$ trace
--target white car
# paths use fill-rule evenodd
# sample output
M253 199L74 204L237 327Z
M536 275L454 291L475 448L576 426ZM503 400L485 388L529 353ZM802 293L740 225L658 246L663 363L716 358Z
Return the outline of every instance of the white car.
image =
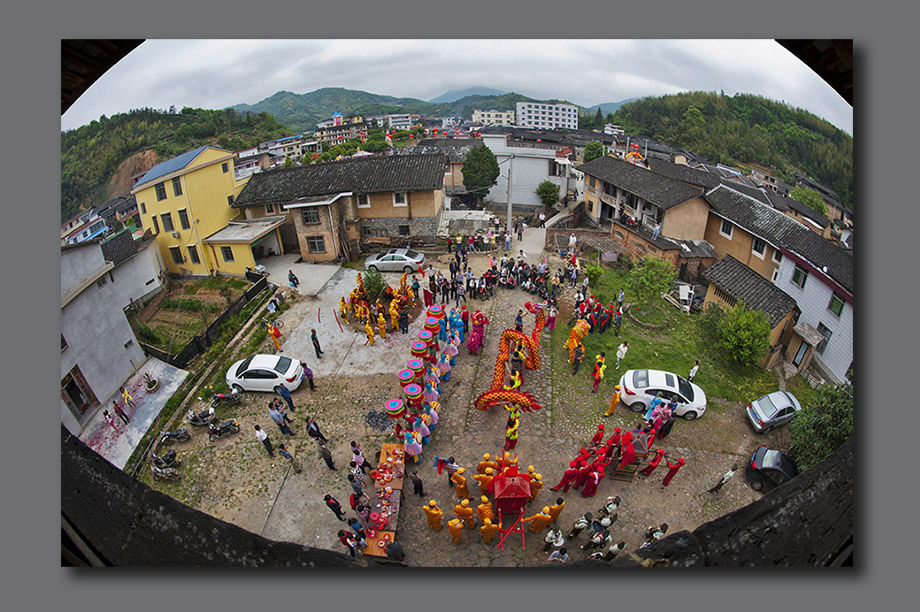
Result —
M679 416L687 420L692 420L702 415L706 411L707 403L705 394L699 386L673 373L658 370L641 369L626 371L620 379L621 395L619 399L633 411L639 413L646 412L652 399L660 392L664 402L676 398L677 406L673 412L674 416Z
M226 375L226 381L229 387L238 391L257 391L278 392L282 384L291 392L295 391L300 385L304 376L302 364L299 360L277 355L258 354L244 360L238 361L231 366Z

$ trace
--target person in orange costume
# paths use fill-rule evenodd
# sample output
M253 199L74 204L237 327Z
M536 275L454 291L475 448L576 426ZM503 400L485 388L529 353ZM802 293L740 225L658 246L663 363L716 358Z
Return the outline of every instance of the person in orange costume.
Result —
M530 529L533 533L539 533L544 529L551 525L553 522L552 518L549 513L550 507L546 506L542 509L541 513L522 519L522 522L531 522Z
M483 456L483 460L478 463L477 468L477 474L484 474L488 468L492 468L494 470L498 468L496 462L492 461L489 453L485 453Z
M620 399L621 391L621 387L618 383L614 388L615 390L608 409L603 416L610 416L614 414L614 409L618 406Z
M482 494L484 495L490 492L489 489L494 477L494 470L490 467L486 469L485 474L477 474L472 477L478 482Z
M484 522L488 519L494 518L494 514L492 506L487 496L483 495L481 498L481 503L478 505L476 510L479 516L481 521Z
M461 467L451 476L451 480L455 485L455 490L459 498L464 499L470 496L467 484L467 479L463 475L465 468Z
M504 454L504 462L506 467L511 466L517 466L518 462L518 458L516 456L512 458L511 453L506 451Z
M528 501L533 502L539 492L542 488L543 484L542 479L542 474L537 473L532 476L530 483L531 494Z
M372 347L374 344L375 335L373 328L370 323L370 319L369 317L365 325L365 330L368 338L368 342Z
M428 505L423 506L429 527L434 530L441 530L442 528L441 518L443 513L441 509L437 505L436 500L430 500Z
M460 504L456 505L454 508L454 514L459 518L464 521L466 527L470 529L475 528L474 513L473 508L470 507L469 499L463 499Z
M549 512L552 519L554 523L558 522L558 519L561 512L565 505L565 501L561 498L557 498L555 504L549 506Z
M453 519L448 522L448 530L451 536L453 537L455 544L461 544L463 528L463 522L459 519Z
M386 320L382 311L378 315L378 326L379 334L381 338L385 338L387 329Z
M483 519L483 524L480 528L480 533L485 544L490 544L492 539L499 531L500 525L493 525L490 518Z

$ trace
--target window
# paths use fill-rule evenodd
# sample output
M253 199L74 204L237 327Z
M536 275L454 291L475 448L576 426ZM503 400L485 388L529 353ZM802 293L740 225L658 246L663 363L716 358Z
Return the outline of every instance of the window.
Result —
M803 289L808 276L808 272L803 268L800 265L796 265L792 277L791 282L797 285Z
M68 345L62 333L61 335L61 351L63 352L67 347Z
M273 204L266 204L265 206L265 210L266 214L273 214L274 212L274 208Z
M154 230L154 234L159 234L159 228L157 220L158 219L154 216L151 217L152 221Z
M779 268L775 268L773 271L771 281L776 284L776 281L779 276Z
M835 316L840 317L842 312L844 303L843 299L839 297L835 292L831 298L828 308Z
M230 196L227 196L228 205L232 206L234 201L234 196L232 195L228 195Z
M360 208L370 208L369 196L368 194L357 194L357 206Z
M589 176L589 186L593 189L596 185L595 177L591 176Z
M302 218L304 224L316 224L320 223L319 210L315 208L306 208L302 210Z
M823 335L823 338L816 348L816 350L819 354L823 354L831 337L833 332L826 326L822 323L819 322L817 329L818 332Z
M157 201L161 201L167 198L166 197L165 183L159 183L155 185L155 190Z
M403 206L407 206L407 196L406 192L394 192L393 197L393 205L396 207Z
M720 228L719 233L725 237L731 239L733 232L733 224L727 220L723 219Z
M134 341L132 340L127 340L129 341L124 344L124 347L126 350L134 344Z
M163 226L164 232L170 232L174 231L174 228L170 213L163 213L161 215Z
M190 225L186 209L182 209L178 211L179 218L181 227L186 230L190 229Z
M182 196L181 180L180 176L172 179L172 185L175 196Z
M191 260L193 264L201 264L200 259L198 255L196 247L193 245L187 247L188 252Z
M410 230L409 225L399 225L398 228L398 232L400 236L409 236L410 234Z
M223 162L221 166L223 174L224 173L228 173L229 171L229 166L227 162Z
M766 247L766 243L762 240L755 237L752 246L752 250L756 256L762 259L764 258Z
M225 262L233 262L234 260L232 248L228 246L222 246L221 249L222 256Z
M776 263L780 263L782 260L782 254L779 250L774 250L772 257L772 260Z
M141 202L140 205L141 212L142 214L146 214L147 213L145 203Z
M173 260L173 264L180 265L184 263L184 262L180 247L176 246L172 247L168 247Z
M96 282L97 286L101 288L102 287L107 283L105 276L103 274L103 276L99 278Z
M307 243L308 249L310 253L324 253L326 252L325 248L324 237L321 235L317 236L307 236Z

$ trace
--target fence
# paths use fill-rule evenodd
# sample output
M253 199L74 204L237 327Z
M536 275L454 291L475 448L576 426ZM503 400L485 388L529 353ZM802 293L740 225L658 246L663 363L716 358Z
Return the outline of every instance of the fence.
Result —
M219 338L223 325L227 319L239 313L242 308L269 286L267 277L262 276L259 280L234 302L216 319L206 329L203 333L194 337L182 350L175 354L171 354L158 348L139 342L146 354L153 356L176 367L184 369L194 358L203 353Z

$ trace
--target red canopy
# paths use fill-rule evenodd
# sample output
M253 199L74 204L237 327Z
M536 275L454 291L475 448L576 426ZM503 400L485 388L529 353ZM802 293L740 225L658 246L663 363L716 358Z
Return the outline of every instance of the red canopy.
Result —
M530 496L531 492L529 480L525 475L518 475L514 476L503 476L497 477L491 482L495 499L495 509L497 513L519 513Z

